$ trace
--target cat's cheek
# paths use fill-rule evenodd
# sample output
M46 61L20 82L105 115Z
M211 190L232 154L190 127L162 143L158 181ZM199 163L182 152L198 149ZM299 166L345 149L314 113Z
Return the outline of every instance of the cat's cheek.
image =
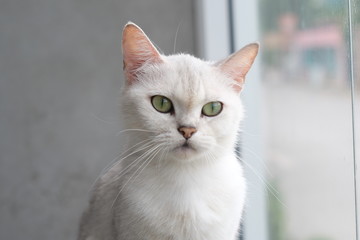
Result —
M209 119L207 123L208 132L207 132L208 134L217 138L221 136L227 135L229 133L229 129L231 129L232 128L227 120L228 117L224 114L213 118Z
M232 146L237 136L237 134L239 127L238 121L229 121L229 116L227 116L223 118L225 119L219 119L211 125L208 127L212 130L208 132L214 140L213 149L213 153L220 152L221 152L228 148Z
M142 125L143 130L146 130L151 131L154 133L159 133L170 132L171 129L176 129L176 123L172 115L168 113L161 113L155 110L152 105L146 102L142 102L141 106L137 106L138 111L136 111L138 116L132 120L137 121L141 120L143 127Z

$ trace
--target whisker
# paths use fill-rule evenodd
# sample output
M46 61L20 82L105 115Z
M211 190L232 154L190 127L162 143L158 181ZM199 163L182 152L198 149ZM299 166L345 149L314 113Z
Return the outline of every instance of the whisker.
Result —
M143 132L156 133L156 131L147 130L143 129L125 129L120 131L115 135L118 136L122 133L134 131Z
M269 176L273 177L273 175L270 170L267 166L264 160L257 154L256 153L245 146L242 146L241 149L244 150L248 151L251 154L260 162L266 171L269 175Z
M133 180L135 181L135 180L143 171L150 163L156 156L161 150L160 146L161 147L160 145L159 148L153 152L153 153L148 160L144 161L147 162L145 165L136 176ZM136 172L142 167L140 166ZM124 184L123 188L124 188L126 184ZM131 177L130 178L128 182L130 181Z
M101 172L104 173L106 172L113 167L117 166L116 165L117 164L128 157L145 149L150 145L152 144L152 140L147 139L138 143L131 147L127 150L120 154L109 164L108 163L107 168L103 168L105 169ZM119 158L123 155L124 155L132 149L136 148L139 145L144 144L142 143L147 142L140 148L135 151L132 152L128 154L120 159ZM111 163L114 164L114 165L109 166Z
M241 130L241 134L242 133L251 137L259 137L259 134L250 133L250 132L243 130Z
M156 149L157 146L154 147L155 144L156 146L156 143L152 143L149 147L151 148L149 149L142 154L134 160L133 159L132 163L127 166L118 173L118 176L117 176L110 181L108 182L111 183L116 182L118 180L125 174L130 170L144 158Z
M111 206L112 209L114 205L121 193L125 187L137 173L141 168L141 170L139 174L144 170L156 155L159 151L159 149L161 145L157 145L151 152L150 154L150 158L143 162L143 164L142 162L138 168L129 178L123 185L119 191L113 202Z
M152 140L147 139L138 143L124 152L118 154L111 162L106 165L98 176L93 183L91 188L89 189L93 189L98 180L107 172L112 168L114 167L128 157L136 153L145 149L151 144ZM119 158L127 152L139 145L147 141L148 141L150 141L149 142L145 144L142 148L138 149L137 150L132 152L126 156L120 159Z
M242 162L243 163L255 174L266 187L271 194L278 200L280 204L287 208L288 208L286 204L282 202L278 196L279 192L276 188L271 185L266 179L261 176L259 172L250 165L250 164L243 160L241 160Z
M214 153L208 152L205 156L206 161L210 164L216 160L216 157L212 154Z
M243 163L258 177L262 182L263 183L267 185L267 187L272 188L270 189L274 191L274 192L278 194L279 193L278 190L269 183L268 182L265 178L261 176L261 174L248 163L247 162L242 160Z
M177 28L175 35L174 41L174 45L173 52L175 55L176 47L177 39L179 30L182 20L181 20L178 25Z
M162 154L158 161L158 166L160 169L160 165L162 161L164 163L165 159L166 160L171 149L172 148L170 148L168 143L166 143L163 150L163 156Z
M241 160L238 156L237 158L249 168L262 182L263 183L268 187L272 189L275 193L279 193L278 190L269 183L268 182L259 172L260 171L258 171L250 164L242 158ZM237 150L234 151L238 154L239 154L239 151Z
M204 156L207 163L210 163L209 157L210 159L210 154L208 153L207 152Z
M109 124L113 124L118 123L116 121L110 122L112 121L105 120L100 117L94 113L92 111L91 116L93 117L97 120L104 123Z
M277 196L279 193L279 191L274 187L263 177L261 175L258 171L247 162L243 159L239 159L240 151L236 149L234 150L237 154L237 158L249 168L258 178L265 186L268 190L279 202L281 204L285 207L287 208L286 204L282 202L278 196ZM225 148L219 145L216 145L219 147L225 149Z
M160 163L162 160L163 158L164 160L165 150L169 148L166 148L166 144L165 147L162 152L159 158L158 157L157 165L157 169L160 169Z

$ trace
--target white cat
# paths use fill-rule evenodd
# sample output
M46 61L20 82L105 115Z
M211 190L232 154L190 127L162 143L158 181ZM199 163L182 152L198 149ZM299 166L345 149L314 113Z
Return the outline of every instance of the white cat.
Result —
M258 43L250 44L224 60L216 64L203 61L189 55L183 54L168 56L161 55L140 28L131 22L124 27L122 43L124 64L124 71L126 79L121 96L122 112L129 136L127 140L128 151L124 154L124 158L113 165L97 182L93 190L90 205L82 217L78 240L237 240L246 192L246 185L241 165L236 156L235 148L240 122L243 116L243 109L239 98L239 94L243 86L245 76L252 64L258 52Z

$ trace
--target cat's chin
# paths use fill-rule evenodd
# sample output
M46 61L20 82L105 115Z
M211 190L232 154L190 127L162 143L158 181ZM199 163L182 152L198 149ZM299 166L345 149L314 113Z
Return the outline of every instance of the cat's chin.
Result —
M184 162L189 162L194 160L198 158L202 155L202 151L199 149L193 144L191 144L187 142L184 143L174 148L172 152L173 157L177 160Z

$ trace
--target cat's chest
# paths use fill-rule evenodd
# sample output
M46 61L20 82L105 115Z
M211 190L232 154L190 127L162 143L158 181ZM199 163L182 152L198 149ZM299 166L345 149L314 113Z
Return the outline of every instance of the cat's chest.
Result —
M119 223L121 230L128 229L133 234L139 236L139 239L146 239L142 236L147 236L147 239L164 240L170 239L174 240L193 239L209 240L216 239L223 239L227 232L231 231L231 225L237 226L240 219L245 195L245 181L243 180L241 167L235 159L226 164L220 164L211 168L205 168L198 171L173 171L163 168L158 170L152 169L146 169L125 187L119 199L120 206L117 215L120 219ZM131 225L122 224L130 221Z
M134 182L129 190L127 198L132 202L132 206L136 209L134 213L144 215L140 217L150 218L165 219L169 221L188 222L201 220L210 222L220 221L219 216L225 215L231 205L240 201L244 194L244 187L242 187L243 181L241 177L241 172L235 172L233 167L229 172L225 172L218 169L206 169L202 171L188 172L175 172L172 174L160 172L157 170L144 171L143 175L139 177L137 181ZM236 167L235 169L241 170Z

